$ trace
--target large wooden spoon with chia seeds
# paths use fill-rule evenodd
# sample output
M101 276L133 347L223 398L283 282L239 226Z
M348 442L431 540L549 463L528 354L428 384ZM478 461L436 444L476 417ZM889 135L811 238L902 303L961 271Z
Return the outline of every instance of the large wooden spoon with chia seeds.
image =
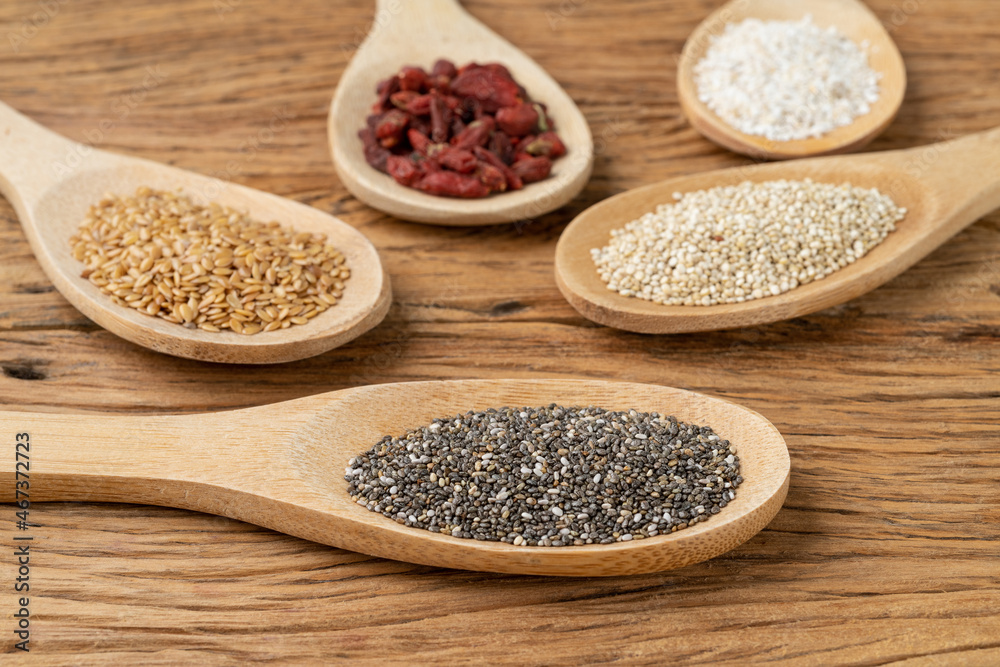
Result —
M965 137L913 149L739 167L676 178L622 193L586 209L564 231L556 248L556 280L565 298L585 317L600 324L641 333L681 333L751 326L783 320L818 311L856 298L897 276L980 217L1000 207L1000 128ZM875 188L909 211L893 232L862 258L821 279L781 294L739 303L708 306L669 306L621 295L608 289L599 277L590 250L607 245L611 232L665 203L673 203L673 194L739 184L744 181L801 180L809 178L817 182Z
M586 119L560 84L528 56L464 11L456 0L377 0L373 28L343 73L332 100L327 131L337 173L350 192L370 206L405 220L452 226L486 225L534 218L565 205L583 189L591 174L594 154L593 141ZM502 193L479 199L460 199L430 195L404 186L367 164L358 132L364 126L376 97L376 85L406 65L430 67L437 58L449 58L459 66L469 62L498 62L507 66L533 99L546 104L569 153L554 162L551 175L545 180L527 185L521 190Z
M687 391L650 385L579 380L475 380L389 384L354 388L256 408L199 415L147 416L0 413L0 439L9 444L24 443L20 481L30 481L30 501L95 501L161 505L218 514L318 542L386 558L442 567L512 573L563 576L618 576L671 569L717 556L743 543L767 525L781 507L788 489L790 461L782 436L763 416L736 404ZM436 418L493 407L543 406L554 402L567 406L595 406L619 410L656 411L699 426L711 426L718 435L737 446L743 480L732 502L706 521L675 532L644 539L603 545L532 547L458 538L400 524L351 501L344 475L348 462L387 435L401 435ZM15 501L15 474L13 464L0 472L0 501Z
M383 319L391 302L389 281L374 247L361 233L341 221L314 208L267 193L146 160L109 153L58 136L0 102L0 192L12 203L38 262L63 296L87 317L122 338L166 354L214 362L263 364L285 362L313 356L338 346L368 331ZM172 191L178 190L202 206L214 201L241 211L262 222L276 221L303 232L323 233L345 256L352 275L347 282L341 302L303 325L248 336L228 331L215 333L189 328L118 305L81 275L84 265L73 257L70 241L91 205L98 203L105 194L133 195L140 186Z
M683 111L693 127L710 140L733 151L759 159L789 159L849 152L868 144L891 124L902 104L906 88L905 64L897 47L877 16L860 0L732 0L714 12L699 25L685 43L678 68L678 92ZM712 111L699 99L694 73L695 65L704 57L713 37L723 32L727 24L740 22L751 17L763 20L796 21L808 15L821 28L833 26L857 44L866 42L870 68L881 74L879 99L868 113L855 119L850 125L838 128L820 137L782 142L747 134L731 126Z

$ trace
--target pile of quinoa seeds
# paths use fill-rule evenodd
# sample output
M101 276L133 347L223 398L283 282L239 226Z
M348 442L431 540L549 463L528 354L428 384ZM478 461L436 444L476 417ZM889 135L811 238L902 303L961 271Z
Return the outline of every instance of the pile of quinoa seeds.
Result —
M552 547L628 541L676 531L708 519L729 503L742 480L735 447L708 428L685 424L672 418L633 410L617 412L594 408L552 406L490 409L441 419L398 437L386 436L367 452L350 460L346 473L350 495L359 504L403 524L457 537L530 546Z
M211 332L226 330L248 335L301 325L339 302L350 273L343 255L320 234L298 233L275 222L255 222L245 214L217 204L202 207L180 193L156 191L143 187L133 196L107 195L90 209L77 234L70 241L74 257L86 266L81 274L119 305L184 326Z
M781 180L759 183L750 182L674 195L674 200L612 232L608 246L590 251L599 276L609 289L627 297L634 297L669 306L706 306L736 303L778 295L824 277L856 261L887 237L907 212L876 189L802 181Z
M704 57L693 67L698 98L729 125L742 132L776 141L798 140L822 136L839 127L850 125L857 117L867 114L880 95L879 85L880 75L868 66L867 43L856 44L834 27L821 29L807 16L800 21L765 21L750 19L727 25L723 33L713 37Z

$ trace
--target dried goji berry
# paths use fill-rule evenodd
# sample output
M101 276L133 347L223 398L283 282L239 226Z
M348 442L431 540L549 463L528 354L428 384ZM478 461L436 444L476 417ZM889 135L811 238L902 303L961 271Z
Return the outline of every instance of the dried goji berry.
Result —
M448 108L443 98L436 92L431 92L430 112L431 120L431 139L439 144L448 141L451 112Z
M375 128L375 136L383 147L390 148L398 144L402 138L410 117L404 111L397 109L391 109L383 115L378 121Z
M437 77L443 76L452 79L457 75L458 71L456 67L452 61L445 59L439 59L434 64L432 68L431 75Z
M399 79L396 75L388 79L384 80L377 85L377 92L379 96L378 101L373 105L372 110L377 113L381 113L387 110L390 106L390 98L392 94L400 90L399 85Z
M422 94L416 93L409 101L405 109L409 113L416 116L426 116L430 114L432 98L431 94Z
M502 171L495 166L483 161L478 161L476 167L476 177L492 192L504 192L507 188L507 180Z
M494 128L495 123L491 117L485 117L468 125L462 132L451 139L452 145L461 148L470 149L475 146L483 146L487 143Z
M412 112L407 108L414 99L419 97L420 93L410 90L403 90L393 93L390 97L391 104L397 108Z
M451 83L451 89L454 94L463 97L473 98L479 102L483 111L491 113L496 112L500 108L512 106L520 102L520 90L517 84L509 77L495 70L482 67L460 73Z
M413 150L423 155L427 154L428 150L432 143L429 137L415 128L410 128L407 132L407 137Z
M513 161L514 147L508 134L497 129L493 134L488 145L489 150L496 154L506 165Z
M539 120L539 114L533 105L526 103L499 109L495 115L497 126L502 130L513 137L520 137L528 134L534 130Z
M457 70L455 66L451 61L444 59L440 59L434 63L430 76L430 86L444 92L449 92L452 79L457 75Z
M416 67L403 67L398 75L399 81L400 90L415 91L419 92L428 87L428 75L422 68Z
M511 168L522 180L526 184L542 180L546 178L550 174L552 166L552 161L545 157L530 157L514 163Z
M500 63L490 62L492 63L486 63L480 66L483 69L485 69L513 81L513 76L507 67Z
M441 171L442 167L439 163L432 159L428 158L422 158L418 161L418 165L424 173L430 173L436 171Z
M374 168L383 172L387 172L387 160L391 153L380 145L375 137L374 132L371 128L367 127L359 131L359 136L363 143L366 162Z
M476 198L488 196L490 192L486 185L477 178L447 171L428 172L413 185L418 189L427 193L436 195L463 198Z
M477 160L475 156L471 151L447 145L435 144L430 147L428 151L428 156L434 159L444 167L460 173L470 173L476 170Z
M414 162L410 158L396 155L390 155L387 159L386 165L388 174L401 184L407 186L411 186L424 175Z
M475 147L473 150L474 155L482 161L492 165L498 169L504 176L508 190L518 190L523 188L523 182L519 176L493 152L482 147Z
M533 156L544 156L552 159L556 159L566 154L566 147L557 135L553 132L544 132L534 139L523 148L524 152Z

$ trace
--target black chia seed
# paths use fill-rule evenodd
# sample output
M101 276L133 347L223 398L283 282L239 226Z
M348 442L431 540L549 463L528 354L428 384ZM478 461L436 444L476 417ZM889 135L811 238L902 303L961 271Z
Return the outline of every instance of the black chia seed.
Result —
M566 408L553 404L547 407L491 409L437 420L397 438L386 436L367 452L350 460L345 475L352 498L360 505L407 525L459 537L531 546L564 546L608 543L638 539L675 531L706 520L728 505L742 480L736 448L707 427L684 424L673 418L633 410L616 412L594 407Z

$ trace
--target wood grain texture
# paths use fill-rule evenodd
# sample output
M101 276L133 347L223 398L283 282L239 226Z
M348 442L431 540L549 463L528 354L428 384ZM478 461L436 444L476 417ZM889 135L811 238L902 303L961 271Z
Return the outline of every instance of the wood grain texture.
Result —
M583 319L562 299L553 280L553 256L558 233L584 207L624 190L690 173L747 163L705 140L682 120L676 93L676 60L687 35L720 3L713 0L544 2L468 0L466 9L545 67L578 103L595 134L595 172L584 194L564 209L526 224L455 230L402 223L373 211L347 194L335 175L326 144L326 112L336 81L374 17L370 1L301 2L286 7L261 0L118 3L94 0L67 3L14 54L6 37L40 9L30 0L0 4L0 98L68 137L289 196L340 217L372 238L393 281L395 299L385 322L364 336L318 358L275 367L223 366L166 357L132 345L96 327L55 293L36 262L10 206L0 200L0 404L11 410L160 414L259 405L367 383L484 377L584 377L667 384L728 398L762 413L784 433L792 457L792 481L785 506L768 528L741 547L719 558L664 574L576 581L443 570L360 556L225 519L181 510L72 502L35 507L37 560L33 561L34 649L52 664L159 664L299 660L371 664L418 662L721 664L996 664L999 660L1000 450L1000 215L988 216L879 289L833 309L780 323L720 332L653 337L601 328ZM901 48L910 74L906 103L872 151L911 147L1000 126L998 4L987 0L879 0L869 3ZM126 101L151 67L161 67L165 79L131 108ZM0 557L3 614L13 612L12 557ZM276 113L288 118L285 132L265 133ZM13 515L0 521L4 544L12 544Z

